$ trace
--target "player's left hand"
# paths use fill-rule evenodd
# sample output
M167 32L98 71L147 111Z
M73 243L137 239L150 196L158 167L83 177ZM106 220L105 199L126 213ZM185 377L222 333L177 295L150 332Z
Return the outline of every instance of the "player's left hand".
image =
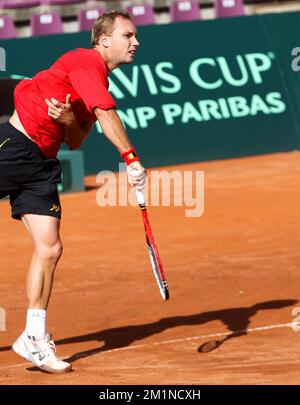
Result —
M45 99L45 101L48 107L48 114L52 119L61 124L68 126L72 125L75 122L76 118L73 112L71 102L70 104L70 99L71 95L69 93L66 97L65 103L62 103L52 97L51 100L47 99Z

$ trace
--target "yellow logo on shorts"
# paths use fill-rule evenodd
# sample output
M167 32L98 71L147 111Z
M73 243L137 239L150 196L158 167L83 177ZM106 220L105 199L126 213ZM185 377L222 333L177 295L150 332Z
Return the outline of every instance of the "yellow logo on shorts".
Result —
M59 212L61 210L59 205L53 204L51 208L50 209L51 212Z

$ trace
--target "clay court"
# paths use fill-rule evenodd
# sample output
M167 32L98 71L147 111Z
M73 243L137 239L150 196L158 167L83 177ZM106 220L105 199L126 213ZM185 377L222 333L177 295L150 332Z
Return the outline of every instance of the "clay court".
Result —
M73 372L62 375L51 375L43 373L18 357L10 350L10 346L23 329L26 309L25 282L26 271L31 255L31 242L21 223L11 219L8 202L0 202L1 279L0 306L6 309L7 332L0 332L0 384L295 384L300 384L300 333L290 327L297 316L291 312L300 305L300 234L299 227L300 193L300 152L292 152L253 157L175 166L169 169L205 170L205 209L203 217L185 218L185 207L149 207L149 215L168 278L171 297L166 303L162 300L154 279L145 247L144 233L139 209L134 207L100 208L96 203L97 186L95 176L85 179L89 189L83 193L62 195L63 212L62 231L64 254L56 272L53 294L48 313L48 329L54 334L59 355L73 362Z

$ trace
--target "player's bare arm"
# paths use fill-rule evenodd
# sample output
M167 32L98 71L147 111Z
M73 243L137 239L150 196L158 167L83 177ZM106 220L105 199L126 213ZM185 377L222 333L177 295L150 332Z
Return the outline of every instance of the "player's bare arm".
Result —
M105 135L110 141L118 150L121 154L125 153L133 148L122 123L115 109L103 110L96 107L95 113L98 120ZM146 172L144 168L141 164L139 159L128 164L128 179L130 184L140 189L144 189L146 178Z
M115 109L103 110L96 107L95 112L96 116L106 137L109 139L118 150L121 153L133 147L128 137L121 121Z
M64 129L65 135L64 141L68 146L70 150L74 150L79 148L82 144L90 132L94 124L94 121L88 122L80 126L77 121L76 118L74 122L73 122L69 125L65 125Z

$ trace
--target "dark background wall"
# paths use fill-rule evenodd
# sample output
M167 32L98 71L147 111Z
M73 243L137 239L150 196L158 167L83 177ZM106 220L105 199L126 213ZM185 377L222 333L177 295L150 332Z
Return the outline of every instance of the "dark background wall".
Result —
M300 45L300 13L296 12L208 21L202 21L142 27L138 29L141 45L133 65L125 66L112 72L110 90L116 100L120 114L124 121L130 137L141 155L146 166L160 166L170 164L225 158L300 149L300 73L292 70L292 49ZM89 33L78 33L35 38L1 41L0 46L6 50L7 71L0 73L0 77L31 76L53 63L58 56L70 49L80 47L89 47ZM118 154L105 137L95 129L83 146L86 173L94 173L104 169L117 170L119 159ZM8 104L5 92L1 89L0 110L5 110Z

